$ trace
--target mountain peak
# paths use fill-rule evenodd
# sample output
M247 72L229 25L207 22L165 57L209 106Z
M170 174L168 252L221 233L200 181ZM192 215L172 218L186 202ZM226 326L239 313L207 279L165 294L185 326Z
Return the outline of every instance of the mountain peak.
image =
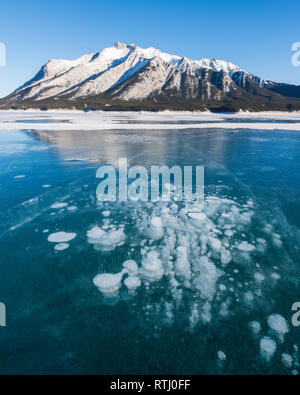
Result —
M119 41L116 41L114 45L115 48L118 49L123 49L127 47L127 46L126 44Z
M192 100L203 102L219 101L224 99L249 95L256 92L263 86L260 79L251 75L233 64L223 60L209 59L192 60L188 58L163 52L154 47L142 48L133 44L127 44L116 40L115 45L103 49L99 52L82 56L74 60L52 59L30 80L10 95L10 101L29 101L52 100L73 101L85 99L91 97L97 97L101 100L152 100L157 97L167 100L171 99ZM266 96L267 92L261 92L261 96Z

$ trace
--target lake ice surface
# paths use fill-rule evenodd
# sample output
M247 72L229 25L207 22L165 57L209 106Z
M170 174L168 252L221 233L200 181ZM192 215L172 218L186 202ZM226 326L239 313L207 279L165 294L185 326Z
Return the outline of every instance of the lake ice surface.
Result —
M153 114L104 114L110 126L113 117L129 126L105 130L68 130L77 115L61 113L9 112L9 117L37 119L37 123L13 126L15 130L0 130L0 150L1 218L0 233L2 257L0 265L0 300L6 304L8 327L0 329L1 372L128 373L217 373L282 373L295 374L299 372L299 329L291 325L291 306L299 298L300 184L300 138L297 131L299 114L235 115L235 129L226 129L227 115L202 115L220 127L185 127L199 115L179 114ZM193 213L188 202L98 202L96 198L96 170L101 163L117 164L119 157L127 157L130 165L205 165L205 204L201 213ZM56 131L56 122L43 122L44 130L37 124L40 116L65 120ZM266 130L260 121L266 118L274 130ZM141 119L152 126L152 131L140 126ZM1 115L1 125L10 119ZM251 125L243 121L251 117Z

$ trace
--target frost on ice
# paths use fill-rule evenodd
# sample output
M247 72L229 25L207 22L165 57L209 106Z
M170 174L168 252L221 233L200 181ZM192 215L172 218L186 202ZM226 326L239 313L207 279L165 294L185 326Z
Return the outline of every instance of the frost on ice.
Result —
M76 237L76 233L69 233L61 231L62 232L59 232L53 233L48 236L48 240L49 242L62 243L68 242Z
M282 360L282 364L287 368L292 368L293 364L293 360L292 356L286 353L282 353L281 360Z
M137 263L133 260L127 260L122 264L123 268L127 270L129 275L132 276L136 276L138 273L138 267Z
M131 291L133 291L141 285L141 281L139 277L133 276L128 276L124 281L125 286Z
M261 326L259 322L257 321L253 321L249 323L249 326L252 332L255 336L259 334L261 330Z
M164 271L162 262L159 257L159 254L155 251L150 251L148 254L143 257L142 262L141 261L142 266L139 271L140 274L143 279L150 281L155 281L159 280L163 277Z
M249 252L255 250L255 247L249 243L245 241L243 241L236 247L241 251Z
M94 248L99 251L112 251L118 246L122 245L125 239L125 235L123 227L116 229L105 230L96 226L95 226L87 232L88 242L94 244Z
M226 356L224 352L220 350L219 352L218 350L217 356L218 354L218 358L220 361L224 361L226 360Z
M284 317L279 314L273 314L268 317L268 324L272 331L273 332L278 336L280 340L283 340L284 335L289 331L288 325Z
M186 247L187 246L178 246L177 249L177 257L175 263L175 269L178 276L181 276L186 279L189 280L191 279L191 270L189 261L188 256L188 251Z
M146 226L145 232L148 237L154 240L158 240L162 238L163 236L163 228L162 221L160 217L152 217L149 222Z
M260 217L255 215L254 204L249 198L243 205L232 199L213 196L207 196L203 206L198 212L186 202L145 202L121 208L121 224L115 217L101 215L99 226L91 226L87 233L88 242L92 244L99 253L111 251L118 260L118 253L113 251L120 245L126 243L127 259L119 260L116 273L110 273L109 267L94 278L94 283L105 297L112 296L122 298L126 291L131 297L141 298L145 311L152 310L157 312L162 320L169 324L175 321L176 314L184 314L189 330L197 330L197 324L208 325L216 320L230 319L236 313L245 312L249 318L248 329L254 341L258 341L260 353L264 361L271 361L280 342L289 329L285 319L277 314L265 317L265 321L258 320L257 307L263 305L266 287L276 286L272 272L279 269L275 266L269 267L264 265L267 248L276 248L272 241L276 225L272 222L272 232L266 233L266 218L259 226L259 234L254 237L251 228L254 217L258 221ZM221 350L218 356L219 361L225 360ZM267 323L270 329L260 337ZM159 296L159 302L149 302L154 298ZM287 357L283 360L288 364Z
M121 286L121 282L124 274L125 274L125 270L123 270L119 273L115 274L106 273L97 275L93 280L94 285L100 290L103 294L112 295L117 291L118 291Z
M268 362L271 360L275 353L277 347L276 342L269 337L263 337L260 341L260 351L262 358Z
M216 268L213 262L209 260L208 256L202 256L196 263L196 270L198 267L198 273L195 277L193 282L196 289L198 289L202 298L211 301L214 296L216 287L216 283L219 277L221 276L222 272Z
M56 249L54 250L61 251L62 251L68 248L69 248L69 244L67 243L59 243L57 244L56 244L54 248Z
M143 283L157 282L163 279L168 281L170 290L177 305L181 301L184 289L191 289L199 298L199 303L194 306L193 321L200 319L205 322L209 322L212 314L210 302L214 301L217 291L217 283L224 272L221 267L239 259L234 256L235 244L228 241L236 234L235 227L243 228L248 225L253 215L252 204L247 204L242 208L233 200L219 198L215 196L208 196L203 209L194 205L191 212L189 204L180 206L172 201L153 204L149 203L133 208L132 219L137 224L134 236L126 235L129 244L132 237L136 246L135 238L140 238L140 258L139 262L130 259L124 262L122 266L126 273L124 285L129 289L140 285L137 278ZM92 244L99 251L113 251L118 245L125 243L125 224L116 225L111 223L109 218L104 218L102 227L96 226L92 227L87 233L88 242ZM242 252L251 253L255 247L242 240L238 244ZM223 283L221 289L225 292L227 288ZM102 286L97 287L101 290L106 288ZM223 313L224 306L220 309Z
M53 204L49 207L51 208L54 209L60 209L65 207L69 204L65 202L57 202Z
M224 275L223 266L239 260L239 256L234 255L236 244L229 242L236 232L235 227L243 228L248 225L253 215L253 202L240 207L234 200L219 198L215 196L208 196L203 209L194 205L191 212L188 203L181 206L172 201L166 202L148 203L134 208L131 219L137 224L134 236L126 235L130 244L130 238L140 238L140 261L128 260L123 263L122 273L126 272L124 284L128 289L139 286L138 278L143 283L157 282L165 278L168 282L170 291L177 304L181 301L184 289L191 289L199 298L198 306L193 314L193 321L200 319L208 323L211 318L211 304L216 295L219 278ZM125 225L111 224L110 219L105 218L103 225L92 227L87 233L88 242L92 244L99 251L112 251L119 245L125 243ZM237 241L238 250L250 253L254 250L253 246L243 240ZM223 283L221 288L225 293L227 288ZM106 290L102 284L99 289ZM220 309L223 313L224 306Z

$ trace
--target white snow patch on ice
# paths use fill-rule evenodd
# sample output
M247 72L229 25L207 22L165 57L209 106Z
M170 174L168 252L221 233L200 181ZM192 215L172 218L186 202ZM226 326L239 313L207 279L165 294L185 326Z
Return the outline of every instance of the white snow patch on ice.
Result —
M137 263L133 260L125 260L122 265L124 269L126 269L130 277L131 276L136 276L138 273L138 267Z
M67 209L68 211L73 212L77 210L79 208L77 206L71 205L73 206L69 206Z
M94 277L93 282L96 287L104 294L108 295L113 294L117 291L118 291L121 286L121 282L124 274L126 273L123 269L120 273L114 274L108 273L98 274L98 275Z
M282 353L281 360L284 366L289 369L292 368L293 364L293 360L292 356L286 353Z
M58 243L60 244L56 244L54 248L56 249L54 250L60 251L64 250L68 248L69 248L69 244L67 243Z
M288 325L285 319L282 315L278 314L273 314L268 317L268 324L270 328L278 334L281 335L285 335L289 330Z
M141 276L145 279L149 281L155 281L160 280L163 276L164 272L162 263L156 251L150 251L148 254L143 257L142 262L142 266L139 270Z
M66 110L60 111L58 110L48 111L47 114L52 123L33 123L21 122L24 118L36 120L40 118L40 112L28 110L26 112L21 110L13 111L1 111L0 129L9 130L17 130L15 129L44 131L53 130L94 130L135 129L139 130L144 129L154 129L153 122L161 122L159 129L189 129L193 128L200 129L215 128L232 129L282 130L291 130L300 131L300 113L293 114L281 112L252 113L220 114L213 114L206 112L202 113L198 112L193 113L189 112L177 112L147 113L143 112L139 113L125 112L103 112L101 111L87 114L79 111ZM238 118L245 121L243 122L230 122L230 120ZM134 124L126 122L132 118L138 121ZM262 122L250 122L254 119ZM67 120L70 122L61 122L61 120ZM290 120L296 121L290 124ZM251 121L246 122L247 118Z
M249 323L249 326L251 330L254 335L258 335L259 334L261 330L261 326L259 322L257 321L253 321Z
M237 249L238 247L238 250L246 252L250 252L254 250L255 250L255 246L254 246L251 244L245 241L242 241L242 242L238 244Z
M50 242L61 243L67 242L73 239L77 236L76 233L69 233L61 231L62 232L59 232L53 233L49 235L47 240Z
M149 237L154 240L158 240L162 238L163 236L163 226L162 221L160 217L152 217L146 226L146 233L148 236Z
M53 204L49 207L51 208L54 209L60 209L65 207L69 204L65 202L57 202Z
M218 359L222 361L225 361L226 359L226 354L222 351L221 350L217 352Z
M275 341L269 337L263 337L260 341L260 352L263 359L264 359L268 362L271 360L274 355L276 351L277 346Z
M128 276L124 281L125 286L130 290L134 290L140 286L141 284L141 279L140 281L139 277L133 276Z

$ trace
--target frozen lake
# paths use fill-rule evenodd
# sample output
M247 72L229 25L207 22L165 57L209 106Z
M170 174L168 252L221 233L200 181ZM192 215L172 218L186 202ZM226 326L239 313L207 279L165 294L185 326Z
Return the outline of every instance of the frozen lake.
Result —
M299 251L300 233L300 114L157 114L6 111L0 113L0 183L1 187L0 260L0 301L6 304L7 326L0 328L0 369L2 373L208 374L299 373L300 328L291 325L293 303L300 301ZM205 166L205 202L201 221L189 214L189 206L183 202L98 202L96 198L96 170L102 164L117 164L119 158L127 158L130 165ZM109 279L109 286L96 276L103 273L122 274Z

